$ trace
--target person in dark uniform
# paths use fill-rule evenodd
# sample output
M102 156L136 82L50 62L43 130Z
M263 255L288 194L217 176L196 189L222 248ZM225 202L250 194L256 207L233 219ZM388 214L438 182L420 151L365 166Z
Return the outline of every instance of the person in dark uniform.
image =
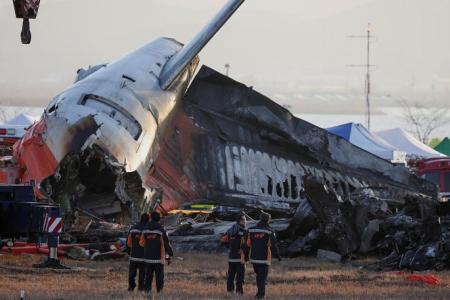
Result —
M253 265L254 270L256 274L257 292L255 298L261 299L265 297L265 287L267 283L268 273L269 267L271 263L272 255L281 261L278 248L275 234L273 230L269 225L271 218L270 214L263 212L260 216L260 221L253 227L248 229L247 247L249 247L250 255L250 260Z
M229 264L227 282L227 292L235 292L242 295L243 293L243 287L245 279L245 262L248 261L248 248L246 244L247 233L246 228L246 215L240 214L237 219L235 224L231 227L221 239L222 243L227 243L229 247L229 258L228 260Z
M142 231L147 224L149 220L149 214L145 213L141 215L140 222L136 225L131 228L128 235L127 241L127 245L130 250L129 261L129 281L128 290L133 291L136 286L135 279L138 271L139 271L138 284L138 290L142 291L144 289L145 269L145 263L143 262L144 256L144 248L140 246L140 239Z
M173 256L173 252L166 232L163 227L159 222L161 218L159 212L152 212L150 216L151 220L144 229L141 236L140 244L144 249L144 261L146 265L146 276L144 286L145 292L151 292L153 277L155 277L156 285L156 289L158 293L162 291L164 284L164 264L167 258L168 264L170 264L170 260Z

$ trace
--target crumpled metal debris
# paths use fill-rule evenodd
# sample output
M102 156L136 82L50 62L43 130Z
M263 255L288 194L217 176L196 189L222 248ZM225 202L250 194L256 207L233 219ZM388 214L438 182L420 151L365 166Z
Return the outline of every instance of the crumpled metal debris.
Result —
M385 241L391 251L388 256L382 259L378 262L367 267L378 270L386 270L405 269L415 271L450 269L450 217L446 216L439 219L430 218L415 227L406 231L400 231L394 236L388 236ZM405 225L412 225L410 223Z
M403 269L422 270L431 268L440 269L449 267L450 231L450 218L439 221L436 212L437 203L431 198L419 193L415 194L410 193L401 198L392 199L383 187L354 189L351 194L344 196L334 186L322 178L309 174L302 177L302 183L299 204L294 214L289 217L272 220L272 225L277 233L282 251L286 256L296 256L304 254L313 254L319 250L318 257L340 257L334 261L339 261L357 256L374 254L387 257L368 267L378 269ZM210 216L179 213L165 217L165 224L175 249L182 252L189 251L222 252L227 251L220 243L220 236L233 225L235 221L224 221L220 219L229 218L241 210L230 208L222 208L214 211ZM86 223L80 216L74 224L78 224L79 232L74 232L76 225L72 229L72 234L83 241L114 240L119 236L126 237L127 227L112 223L96 220L89 220L89 230L85 231ZM257 217L255 211L249 210L250 215ZM249 217L249 226L256 222Z
M220 236L226 233L226 232L235 222L231 221L215 222L206 222L196 223L191 220L188 222L183 222L179 225L176 225L172 227L166 228L171 240L172 246L175 251L187 252L192 251L215 252L226 252L227 248L220 244ZM290 227L290 219L274 219L271 224L276 233L282 235ZM248 226L254 226L259 221L248 221Z
M334 262L341 262L342 260L342 256L336 252L319 249L317 252L317 258L321 260L324 260Z
M367 267L379 270L405 269L421 271L431 269L439 270L450 267L450 217L437 218L437 203L421 194L410 195L402 199L390 199L385 196L389 194L378 188L366 188L353 192L349 198L343 198L326 182L319 178L312 176L304 176L304 187L306 199L295 215L294 226L306 226L307 230L304 234L295 238L286 249L286 254L292 256L314 252L318 249L327 249L319 251L334 251L346 258L358 255L374 254L387 256L376 263Z

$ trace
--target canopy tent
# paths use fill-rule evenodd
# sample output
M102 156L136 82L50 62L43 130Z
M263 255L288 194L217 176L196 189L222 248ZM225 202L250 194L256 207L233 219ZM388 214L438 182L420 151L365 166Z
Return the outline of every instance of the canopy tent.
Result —
M375 134L390 144L394 147L402 151L406 152L407 156L411 157L428 158L436 157L440 157L444 156L444 155L424 144L402 129L400 128L393 129L376 132Z
M24 114L20 114L10 119L1 125L0 123L0 129L3 129L4 132L0 134L0 137L17 138L21 138L25 133L25 129L27 128L40 118L39 117L35 117L28 115Z
M38 118L29 115L23 114L19 114L5 122L3 125L11 125L16 126L14 125L20 126L24 125L25 126L29 126L33 124Z
M447 136L443 141L433 148L437 151L445 155L450 156L450 140Z
M406 153L403 152L396 149L388 143L373 134L366 129L362 124L352 123L345 124L333 127L326 129L330 132L343 138L362 149L363 149L377 156L390 161L398 163L405 163L406 159Z

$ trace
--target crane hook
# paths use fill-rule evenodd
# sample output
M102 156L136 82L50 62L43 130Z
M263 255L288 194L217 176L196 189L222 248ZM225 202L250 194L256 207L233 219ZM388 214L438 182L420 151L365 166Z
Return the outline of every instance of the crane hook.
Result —
M31 40L31 34L30 27L30 23L28 18L24 18L23 21L21 34L21 38L22 44L30 44Z

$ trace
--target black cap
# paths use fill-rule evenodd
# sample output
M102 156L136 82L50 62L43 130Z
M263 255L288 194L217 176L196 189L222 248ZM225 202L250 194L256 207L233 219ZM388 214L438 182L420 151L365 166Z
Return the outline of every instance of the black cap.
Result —
M246 219L246 217L244 213L239 213L236 218L236 221L239 222L242 218Z
M160 221L161 217L160 213L155 211L153 211L150 216L151 220L156 221L156 222Z
M260 215L259 219L264 222L267 223L270 221L271 217L272 216L268 213L264 212L263 211Z
M143 213L141 216L141 220L140 218L141 223L148 223L149 219L149 214L147 213Z

